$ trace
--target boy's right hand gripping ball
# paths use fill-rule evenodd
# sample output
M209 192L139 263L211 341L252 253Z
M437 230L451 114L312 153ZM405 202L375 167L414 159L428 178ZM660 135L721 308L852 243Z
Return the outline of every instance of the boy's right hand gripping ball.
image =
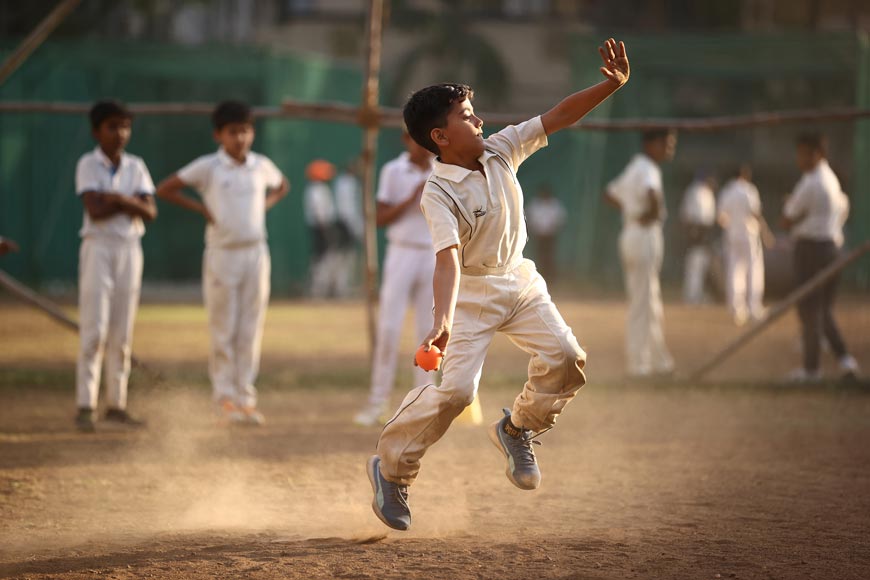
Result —
M443 356L439 348L433 344L428 352L425 350L425 346L421 345L417 350L415 356L415 361L419 367L426 371L437 371L440 367Z

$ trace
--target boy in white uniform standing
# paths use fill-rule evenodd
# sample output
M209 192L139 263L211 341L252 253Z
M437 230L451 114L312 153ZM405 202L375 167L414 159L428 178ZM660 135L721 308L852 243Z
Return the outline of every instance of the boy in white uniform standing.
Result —
M383 431L377 446L378 454L370 459L366 469L374 491L373 510L386 525L404 531L411 526L407 487L416 479L424 452L442 437L452 422L475 397L488 348L497 330L504 333L530 356L528 381L509 412L489 428L490 437L507 461L506 475L513 484L525 490L537 489L541 478L532 447L534 436L553 427L555 420L586 380L583 372L587 356L552 302L545 283L533 264L521 254L527 240L522 191L515 173L524 160L547 144L547 136L573 124L626 83L630 72L624 46L610 39L600 51L606 80L568 97L546 113L516 126L510 126L484 140L482 120L473 113L471 89L465 85L447 84L431 86L414 93L404 108L404 122L414 140L439 156L422 195L422 208L432 235L436 260L434 279L434 326L421 346L446 351L441 385L423 385L411 391Z
M241 102L227 101L218 105L213 114L214 136L220 147L218 152L198 158L161 183L156 194L161 198L201 214L207 222L203 263L203 292L208 313L211 342L209 369L215 401L227 422L260 425L264 419L256 409L257 393L254 385L259 367L261 340L270 290L270 255L266 239L265 214L289 191L289 183L278 168L267 157L250 151L255 135L250 108ZM181 190L186 186L194 188L201 196L202 202L183 195Z
M764 263L762 243L762 235L765 226L762 215L762 208L758 190L751 181L752 174L750 166L744 164L739 169L736 177L727 182L720 193L718 205L718 222L725 232L726 274L726 295L731 314L736 325L741 326L749 319L756 320L762 319L765 313L763 305L764 285Z
M94 432L101 372L104 360L108 409L104 419L140 427L142 422L132 418L126 411L133 327L139 301L143 260L140 240L145 230L143 222L154 220L157 214L152 179L142 159L124 152L130 138L132 115L122 104L115 101L100 101L90 111L92 133L99 146L80 158L76 170L76 192L85 206L79 260L79 296L80 342L76 382L78 413L75 424L83 432Z
M435 265L435 255L425 218L419 208L423 187L433 168L433 155L415 142L404 131L402 138L407 151L385 165L381 170L377 194L377 226L386 228L387 245L380 296L379 318L371 379L371 389L368 404L353 419L358 425L369 426L377 424L387 412L395 378L400 336L409 300L413 307L418 341L422 341L430 328L433 302L432 281ZM425 371L415 367L414 385L422 385L429 382Z
M712 186L713 178L701 170L687 189L680 207L680 219L684 228L688 242L686 253L684 269L683 300L686 304L697 305L702 304L705 300L704 286L711 259L710 240L716 221L716 202Z
M674 363L666 345L663 332L663 310L659 278L663 257L664 247L662 227L666 214L660 163L673 158L676 145L676 135L672 131L656 130L643 133L643 152L637 154L619 176L606 187L605 199L622 212L623 224L619 245L629 303L626 337L626 354L629 375L640 378L673 372Z

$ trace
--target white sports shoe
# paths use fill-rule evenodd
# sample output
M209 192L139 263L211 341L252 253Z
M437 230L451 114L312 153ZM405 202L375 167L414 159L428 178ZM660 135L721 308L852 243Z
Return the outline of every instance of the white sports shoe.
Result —
M859 366L856 360L853 356L847 354L839 360L839 365L842 377L856 377L860 371Z
M353 420L354 424L364 427L372 427L376 425L382 425L386 423L389 418L388 413L387 403L378 403L376 404L370 403L356 414Z
M822 379L822 375L820 369L813 372L807 371L804 367L794 369L787 374L786 381L794 383L811 383L820 382Z

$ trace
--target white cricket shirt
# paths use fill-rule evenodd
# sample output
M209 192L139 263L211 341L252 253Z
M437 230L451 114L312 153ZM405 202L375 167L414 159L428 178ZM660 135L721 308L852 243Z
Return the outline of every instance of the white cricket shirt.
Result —
M221 148L215 153L200 157L178 171L177 175L186 184L196 189L216 223L207 225L205 239L207 247L226 248L246 246L266 239L265 214L265 198L268 190L280 187L284 177L279 169L265 156L249 152L244 163L238 163Z
M687 224L704 226L709 227L715 225L716 215L716 201L714 193L712 189L706 181L696 180L686 190L680 210L680 216L682 221Z
M517 169L528 157L549 143L539 116L515 126L509 126L485 139L485 150L479 159L486 174L435 160L433 171L424 189L421 206L429 227L436 253L453 245L458 245L461 271L465 275L501 275L519 266L523 259L522 253L527 241L526 223L523 211L523 193L516 174Z
M632 159L620 175L608 184L607 190L610 195L619 202L621 206L624 225L638 222L639 218L649 209L649 190L653 191L660 204L660 215L656 223L660 224L666 216L666 208L664 200L661 170L653 160L643 153L638 153Z
M76 193L80 196L87 192L112 192L129 196L138 195L154 195L155 188L149 172L143 160L137 156L122 152L119 167L115 167L98 145L93 151L85 154L79 159L76 170ZM85 209L80 236L108 236L126 239L138 239L144 234L145 228L142 220L139 216L132 217L124 213L118 213L103 220L92 220Z
M758 218L761 214L762 208L759 193L755 185L743 178L735 178L728 181L723 187L719 195L718 212L727 221L726 234L729 239L741 239L754 238L760 234L760 223Z
M364 232L364 217L362 211L362 204L359 180L353 175L349 173L343 173L335 179L334 186L336 215L349 229L352 235L358 239L362 239Z
M564 224L566 215L565 209L559 199L554 197L547 199L538 198L536 197L529 202L526 212L529 230L533 235L546 236L553 236L561 229Z
M376 198L378 202L393 206L398 205L407 200L430 175L433 167L431 162L428 167L421 167L410 161L410 155L405 151L398 157L386 163L381 170ZM425 247L432 247L432 238L429 232L426 220L419 206L413 205L386 228L386 236L388 241L395 244Z
M843 226L849 214L849 200L841 188L840 182L827 161L823 158L813 170L805 173L785 203L783 213L787 218L795 223L791 233L797 238L823 241L832 239L838 246L843 244Z

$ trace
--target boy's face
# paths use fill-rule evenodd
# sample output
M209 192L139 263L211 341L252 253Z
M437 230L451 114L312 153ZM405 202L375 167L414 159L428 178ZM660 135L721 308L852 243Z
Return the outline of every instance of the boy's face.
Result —
M645 148L648 155L657 162L671 161L675 155L677 141L677 137L675 133L669 133L660 138L654 140L647 143Z
M114 116L106 119L93 131L93 135L102 150L109 155L117 154L124 150L130 139L132 122L130 118L119 116Z
M816 166L823 156L820 150L807 145L799 144L796 149L796 162L799 169L804 172L812 170Z
M230 123L214 131L214 138L230 156L240 161L244 159L250 151L255 137L255 131L252 123Z
M468 158L478 158L484 153L483 126L483 121L474 114L474 110L470 101L467 99L453 104L447 117L447 123L445 127L432 129L432 138L443 154L447 148L454 156Z

